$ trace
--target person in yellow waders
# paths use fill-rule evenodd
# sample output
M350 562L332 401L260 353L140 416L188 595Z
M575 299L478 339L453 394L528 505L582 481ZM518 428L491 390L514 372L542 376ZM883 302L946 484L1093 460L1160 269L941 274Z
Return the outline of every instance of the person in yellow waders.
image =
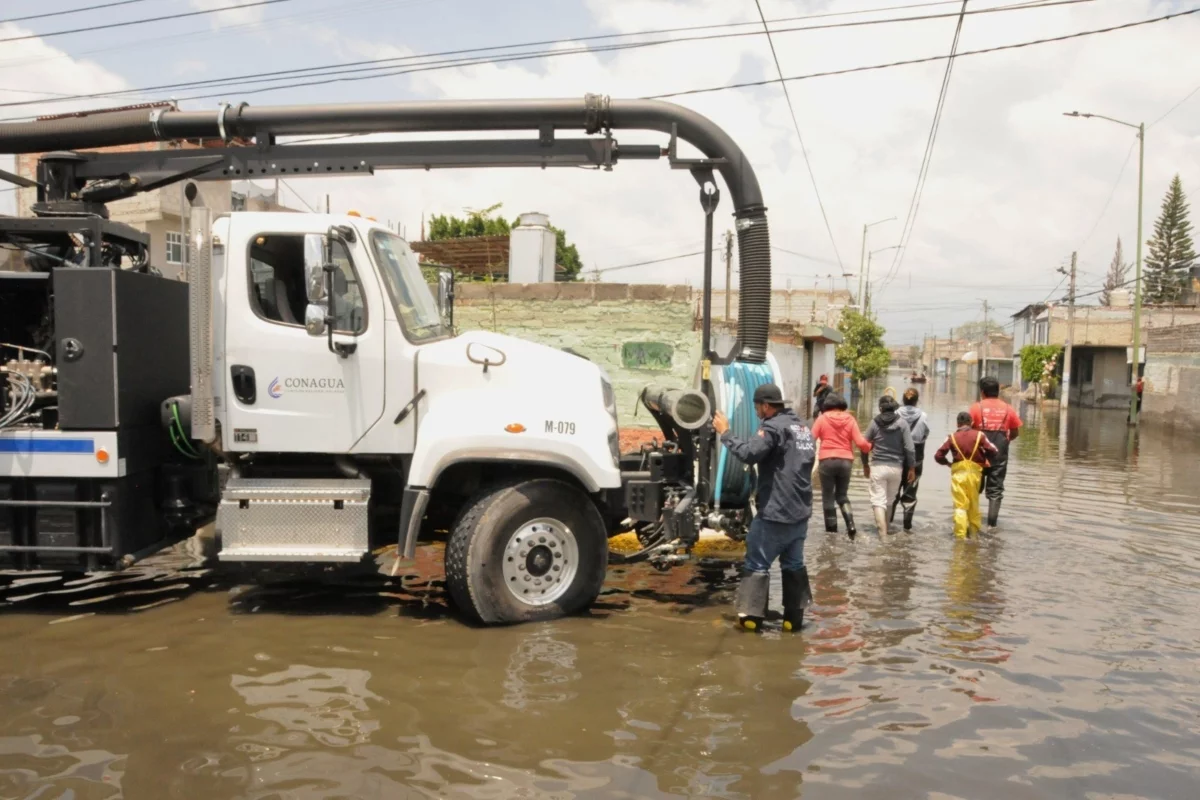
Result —
M954 515L954 532L957 537L964 538L981 529L982 521L979 503L979 497L984 467L988 466L990 456L998 454L998 449L983 433L972 429L972 420L970 412L959 412L957 419L958 429L952 433L934 455L936 463L949 466L951 470L951 493L955 508Z

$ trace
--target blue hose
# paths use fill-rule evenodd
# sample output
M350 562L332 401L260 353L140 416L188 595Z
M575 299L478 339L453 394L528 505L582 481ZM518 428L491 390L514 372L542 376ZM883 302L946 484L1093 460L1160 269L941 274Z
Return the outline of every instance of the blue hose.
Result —
M729 420L731 433L738 438L748 438L756 434L759 424L753 403L753 392L761 385L774 382L775 378L770 364L734 363L720 366L723 392L717 402ZM727 503L738 504L747 502L753 487L750 473L745 464L729 453L727 448L721 447L720 451L714 488L714 499L719 504L724 496Z

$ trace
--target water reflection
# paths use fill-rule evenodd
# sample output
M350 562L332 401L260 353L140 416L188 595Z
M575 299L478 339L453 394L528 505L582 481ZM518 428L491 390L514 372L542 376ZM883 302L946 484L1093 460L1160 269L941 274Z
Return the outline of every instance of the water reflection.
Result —
M435 548L423 548L401 576L282 577L254 585L243 575L152 562L118 576L35 574L0 578L0 797L332 798L337 797L723 798L1002 797L1193 797L1200 768L1200 661L1200 483L1193 478L1200 449L1194 441L1126 428L1123 414L1032 404L1023 405L1026 426L1016 443L999 530L971 540L954 540L946 472L928 464L914 532L886 537L809 534L808 557L815 599L802 635L740 635L726 620L737 571L716 560L663 574L639 566L614 569L591 614L548 624L485 631L461 625L448 611ZM922 395L937 440L972 398L949 394L932 381ZM865 482L856 477L850 491L855 507L866 509Z

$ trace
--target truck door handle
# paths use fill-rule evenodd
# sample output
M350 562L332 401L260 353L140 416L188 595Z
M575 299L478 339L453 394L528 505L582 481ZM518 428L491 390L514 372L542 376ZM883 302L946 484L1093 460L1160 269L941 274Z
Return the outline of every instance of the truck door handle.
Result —
M246 405L253 405L256 401L256 382L253 368L241 365L231 365L231 372L232 384L237 400Z

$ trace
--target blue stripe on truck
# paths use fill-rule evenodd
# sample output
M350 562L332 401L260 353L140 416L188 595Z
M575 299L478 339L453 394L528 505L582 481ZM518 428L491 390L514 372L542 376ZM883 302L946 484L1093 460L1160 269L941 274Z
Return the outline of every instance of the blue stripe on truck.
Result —
M94 439L48 438L0 438L0 454L29 454L33 453L76 454L93 454L95 450Z

